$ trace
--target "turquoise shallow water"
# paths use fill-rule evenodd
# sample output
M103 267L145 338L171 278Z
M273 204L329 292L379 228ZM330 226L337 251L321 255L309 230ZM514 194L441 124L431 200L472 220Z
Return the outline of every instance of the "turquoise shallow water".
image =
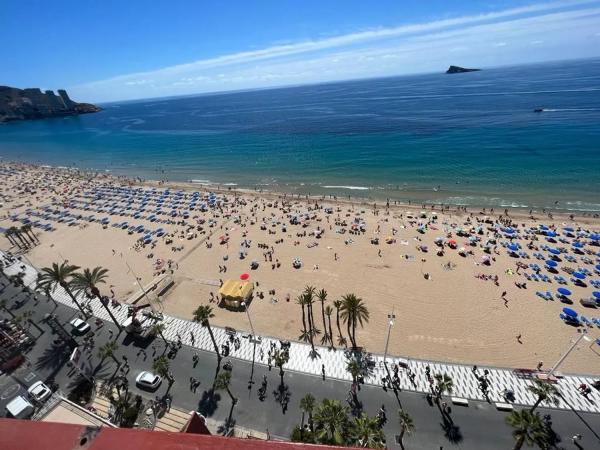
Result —
M324 193L404 200L480 205L538 207L557 205L563 209L600 211L600 59L493 69L458 75L435 74L192 97L108 104L102 113L70 118L14 123L0 126L0 155L5 159L82 167L168 180L194 180L311 194ZM539 107L546 109L541 114L532 111Z

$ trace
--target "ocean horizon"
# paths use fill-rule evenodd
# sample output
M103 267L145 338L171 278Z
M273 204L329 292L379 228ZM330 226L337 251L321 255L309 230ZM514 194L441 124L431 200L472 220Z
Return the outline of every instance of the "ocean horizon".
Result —
M100 113L64 118L10 123L0 126L0 156L3 160L72 167L159 180L180 181L302 194L342 196L489 207L554 208L573 211L600 211L600 59L593 59L496 68L461 74L427 74L170 98L108 103Z

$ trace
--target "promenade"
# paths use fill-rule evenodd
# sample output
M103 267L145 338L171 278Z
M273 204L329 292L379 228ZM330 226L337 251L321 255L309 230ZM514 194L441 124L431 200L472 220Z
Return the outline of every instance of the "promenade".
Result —
M429 386L426 375L426 367L430 368L431 374L446 373L451 376L454 381L453 397L464 399L482 401L486 400L471 366L401 358L415 375L413 384L409 378L407 369L400 369L399 374L401 390L429 393ZM351 376L346 370L346 360L343 349L331 350L324 347L316 347L319 357L311 358L310 354L311 348L309 344L291 342L289 362L284 366L286 371L293 371L318 377L322 377L322 365L324 365L326 377L351 382ZM478 371L481 375L487 368L490 388L488 394L490 403L505 403L503 391L510 388L515 394L514 406L532 406L537 399L527 388L532 382L510 369L479 366ZM577 389L580 384L590 385L594 380L591 376L577 375L565 375L558 377L557 386L562 396L557 408L596 413L600 413L600 394L595 390L586 398L581 395ZM175 342L179 340L185 345L212 353L213 347L208 331L198 323L166 315L164 319L165 329L163 333L167 340ZM259 342L254 346L246 333L237 350L232 347L230 357L246 361L254 360L258 364L267 365L267 353L272 343L279 343L278 339L264 336L256 338ZM15 275L24 270L23 282L34 290L38 272L36 268L27 263L18 260L4 268L6 275ZM386 375L382 354L373 354L375 365L372 375L364 381L370 385L380 385L382 377ZM110 318L104 308L96 301L91 301L89 305L93 312L94 316L110 322ZM61 289L56 289L51 296L58 302L70 307L75 307L69 296ZM223 328L213 327L214 336L219 347L228 341L229 337ZM114 315L121 323L127 318L127 309L125 305L111 309ZM387 355L388 368L400 357ZM589 346L590 342L581 339L579 346ZM571 342L565 342L565 352L569 347ZM554 407L543 402L541 406ZM573 340L578 337L574 329ZM398 321L395 326L403 326Z

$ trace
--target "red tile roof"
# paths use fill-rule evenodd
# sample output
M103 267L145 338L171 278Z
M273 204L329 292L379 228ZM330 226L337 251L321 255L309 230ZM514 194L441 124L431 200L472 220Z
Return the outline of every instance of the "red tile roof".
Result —
M334 450L339 450L339 447L250 439L225 438L220 436L152 431L145 431L134 429L112 428L98 428L79 425L45 422L40 422L12 419L0 419L0 449L15 450L147 450Z

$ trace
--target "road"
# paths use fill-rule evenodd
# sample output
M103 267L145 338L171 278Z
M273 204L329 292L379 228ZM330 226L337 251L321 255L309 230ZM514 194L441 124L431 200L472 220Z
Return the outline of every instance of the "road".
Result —
M289 395L288 407L285 411L274 395L279 383L278 368L269 371L265 365L247 362L232 358L232 392L239 400L233 411L233 418L238 425L264 432L268 429L272 436L287 438L293 427L302 420L298 402L308 391L318 399L335 398L344 402L350 387L349 383L289 371L285 372L284 379ZM468 407L453 406L451 416L455 427L450 437L438 408L429 404L423 394L402 391L398 397L404 409L412 416L416 428L412 435L405 437L405 448L410 449L509 449L514 445L510 427L504 422L507 413L497 411L493 405L483 402L470 401ZM44 331L41 335L33 326L31 332L38 337L35 345L27 355L30 364L10 375L0 375L0 414L3 414L6 402L37 380L53 378L64 393L72 388L73 377L65 364L69 351L67 347L62 353L51 346L56 337L43 320L46 313L54 313L68 330L68 322L76 315L76 311L61 304L57 305L39 294L37 304L30 295L12 287L1 287L0 298L7 299L12 314L19 315L26 311L33 311L31 319ZM211 387L217 366L216 356L212 353L199 351L183 346L170 362L175 381L170 391L173 396L173 405L183 410L197 410L218 421L224 421L229 413L231 402L226 392L217 393L214 405L206 404L207 392ZM561 446L566 449L600 448L599 427L600 415L554 410L539 408L540 414L552 414L553 429L562 439ZM119 360L124 356L128 359L130 370L127 374L132 391L148 398L164 394L168 388L165 381L154 394L135 388L135 377L142 370L151 370L154 345L158 356L163 353L165 346L160 338L140 344L123 333L117 339L119 347L116 353ZM401 448L393 440L398 431L397 416L398 402L393 394L374 386L363 386L358 396L368 414L375 415L383 403L387 411L388 421L384 428L390 448ZM109 340L109 329L116 331L116 326L106 322L99 330L93 325L96 348ZM116 363L107 358L97 374L97 378L106 378L118 370ZM256 393L264 374L268 380L267 398L262 402ZM195 393L191 391L189 381L192 376L202 382ZM571 438L574 434L583 434L579 448L573 444ZM95 348L90 356L94 368L100 361ZM194 368L193 354L198 354L199 362ZM251 374L256 383L248 387ZM0 316L9 317L8 313L2 309ZM589 430L583 421L590 425L594 431ZM143 348L147 354L140 353Z

